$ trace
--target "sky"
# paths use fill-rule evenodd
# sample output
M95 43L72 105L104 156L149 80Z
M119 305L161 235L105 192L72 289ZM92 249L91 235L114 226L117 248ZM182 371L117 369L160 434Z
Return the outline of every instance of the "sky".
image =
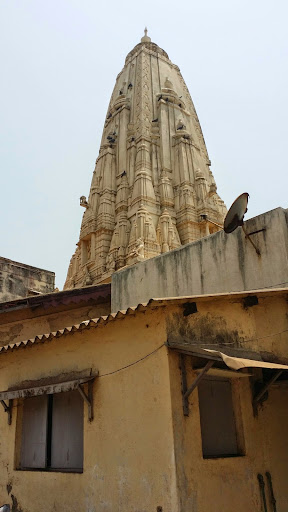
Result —
M119 1L100 2L92 0L0 0L0 53L1 61L0 98L0 203L1 233L0 256L56 272L56 287L62 290L71 256L78 241L83 209L79 205L79 196L88 195L108 104L118 74L123 67L126 55L141 39L145 25L151 39L167 52L172 62L178 65L193 99L203 131L219 193L228 207L241 192L250 192L247 219L280 206L287 209L287 133L288 49L287 28L288 4L286 0L210 0L173 2L169 0Z

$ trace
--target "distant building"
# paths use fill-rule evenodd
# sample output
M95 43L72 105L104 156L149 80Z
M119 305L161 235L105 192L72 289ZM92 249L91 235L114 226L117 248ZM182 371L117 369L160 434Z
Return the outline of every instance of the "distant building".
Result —
M9 301L15 299L53 292L55 287L55 273L53 272L28 265L10 260L6 258L0 257L0 302Z
M78 289L68 290L43 295L27 297L6 302L0 303L0 346L12 342L19 342L24 339L47 333L61 329L66 326L78 324L88 318L92 318L107 315L111 312L111 284L105 284L103 285L91 286ZM41 322L38 321L41 316ZM36 315L33 313L37 311Z

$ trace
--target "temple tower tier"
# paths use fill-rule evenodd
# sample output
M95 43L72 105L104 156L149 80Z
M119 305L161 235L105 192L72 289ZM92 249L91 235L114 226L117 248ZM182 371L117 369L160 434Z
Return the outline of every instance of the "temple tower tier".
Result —
M85 208L77 249L71 260L64 289L78 287L109 281L113 272L123 267L163 253L222 229L227 208L218 195L201 127L189 92L178 67L171 62L166 52L150 41L145 28L145 35L128 55L123 69L117 77L105 120L101 144L93 175L89 198L81 195L80 204Z

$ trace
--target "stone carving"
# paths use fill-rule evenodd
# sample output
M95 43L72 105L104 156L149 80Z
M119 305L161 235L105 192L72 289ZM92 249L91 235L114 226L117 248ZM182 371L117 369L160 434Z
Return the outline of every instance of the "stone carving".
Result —
M130 252L128 256L128 260L130 261L130 264L136 262L143 261L144 259L144 244L142 238L138 238L131 252Z
M110 252L107 257L106 260L106 270L110 272L113 272L115 269L115 262L112 251Z
M150 76L150 67L148 57L145 52L141 52L139 56L139 61L137 70L136 93L136 118L135 122L136 128L136 136L150 135L151 111L151 101L149 91L150 87L149 85L151 81Z
M88 203L86 199L86 196L81 196L80 199L80 206L87 208L88 208Z
M90 261L91 259L91 242L90 241L88 242L87 243L86 249L87 253L87 261Z
M209 218L214 230L221 227L226 210L223 202L218 195L215 180L209 168L210 163L198 117L188 90L178 67L171 62L166 52L152 42L145 29L141 42L127 55L124 68L117 77L106 115L101 144L94 171L89 197L81 196L80 203L85 209L83 216L78 246L69 266L65 289L99 283L120 268L155 256L197 239L207 234ZM207 217L207 231L203 230L203 214Z
M166 79L164 83L164 87L170 89L174 90L173 89L173 85L172 83L168 78L167 76Z
M85 268L84 280L83 281L83 286L88 286L93 284L93 281L87 266Z
M183 119L179 119L177 125L177 130L186 130L186 126L182 120Z

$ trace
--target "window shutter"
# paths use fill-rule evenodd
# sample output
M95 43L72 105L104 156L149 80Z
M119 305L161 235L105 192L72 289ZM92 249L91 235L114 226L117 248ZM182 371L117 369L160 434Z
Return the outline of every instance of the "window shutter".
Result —
M70 392L55 394L53 398L52 427L51 456L51 468L77 470L82 470L83 466L83 400L78 391L70 391Z
M236 430L233 408L231 384L229 380L212 379L208 378L202 380L198 387L202 439L203 457L231 456L238 453Z
M21 468L46 468L46 450L47 428L47 405L48 403L47 396L43 395L43 396L32 397L24 400L23 413L22 435L21 458Z

